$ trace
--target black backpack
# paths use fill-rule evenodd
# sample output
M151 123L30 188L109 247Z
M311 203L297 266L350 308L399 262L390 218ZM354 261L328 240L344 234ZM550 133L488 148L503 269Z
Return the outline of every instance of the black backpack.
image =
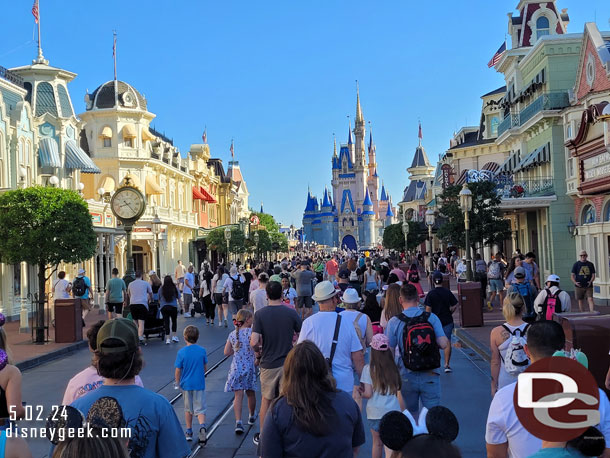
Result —
M230 277L231 278L233 282L232 287L232 291L231 295L234 300L239 300L244 299L245 295L245 291L244 284L240 281L240 277L238 275L236 278Z
M405 367L413 371L424 371L439 368L441 359L438 345L436 341L436 336L433 328L429 321L430 312L424 312L417 316L410 318L402 313L396 316L405 323L402 336L404 352L401 355Z
M87 287L85 282L84 277L76 277L73 282L72 287L72 292L74 297L79 297L83 296L86 292L87 291Z

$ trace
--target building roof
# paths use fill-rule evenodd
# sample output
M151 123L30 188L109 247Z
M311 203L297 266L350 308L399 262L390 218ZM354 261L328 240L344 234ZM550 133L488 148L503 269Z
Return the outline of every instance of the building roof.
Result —
M343 190L343 191L341 207L341 213L344 213L346 205L349 205L349 208L353 214L354 211L355 213L355 209L351 193L352 192L348 189Z
M343 158L345 157L347 160L347 165L348 169L352 169L353 165L350 152L348 146L344 146L342 145L340 149L340 153L338 157L337 158L333 158L333 169L340 169L342 168Z
M495 138L489 139L477 139L478 135L478 132L479 131L465 134L465 141L462 143L451 147L450 150L468 147L495 142Z
M503 86L485 94L480 97L485 97L489 96L506 92L506 85Z
M422 167L429 167L430 165L426 154L424 149L420 144L416 149L411 168Z
M405 188L403 196L403 202L409 202L416 201L424 199L426 194L426 183L420 180L412 180L409 185L409 186Z
M98 87L88 98L93 102L87 105L87 111L91 110L95 108L101 109L115 108L115 81L111 80ZM147 103L145 98L137 90L127 83L118 80L118 102L120 107L125 108L131 108L147 110Z
M382 183L382 187L380 200L382 201L386 201L388 200L388 196L385 189L385 187Z
M390 217L394 216L393 209L392 211L392 206L389 204L387 208L386 215L386 217Z
M212 158L207 161L208 166L212 166L214 169L215 175L219 177L221 183L231 183L231 178L226 175L222 162L221 158Z
M322 208L332 207L331 200L330 202L329 196L328 189L325 189L324 194L324 196L322 204Z
M243 176L242 176L238 161L229 161L228 166L228 170L227 174L233 181L238 182L242 182L243 180Z
M368 187L367 186L365 193L365 198L363 203L363 207L366 206L373 206L373 204L370 198Z

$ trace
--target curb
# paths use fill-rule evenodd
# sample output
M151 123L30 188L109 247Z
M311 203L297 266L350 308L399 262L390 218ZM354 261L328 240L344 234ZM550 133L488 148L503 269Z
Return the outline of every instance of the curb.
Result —
M82 341L74 343L62 348L50 352L31 359L27 359L16 364L15 364L22 372L33 368L79 350L88 346L88 340L82 340Z
M457 337L468 347L474 351L485 360L488 362L491 362L491 353L489 348L471 336L469 334L465 328L456 328L454 332Z

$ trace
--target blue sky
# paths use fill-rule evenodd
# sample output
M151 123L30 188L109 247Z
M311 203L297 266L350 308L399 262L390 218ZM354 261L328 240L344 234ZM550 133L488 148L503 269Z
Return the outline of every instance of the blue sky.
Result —
M435 2L338 0L286 1L108 1L40 0L43 51L50 64L79 74L69 88L77 112L84 111L83 95L113 77L112 30L118 32L118 77L134 86L147 97L149 110L158 115L153 125L172 139L185 155L191 143L199 143L205 125L213 156L228 160L231 139L235 139L235 150L250 191L250 205L258 210L260 203L282 223L300 225L308 184L319 197L330 180L333 133L337 133L337 143L347 141L347 116L355 117L356 78L359 82L364 119L372 123L380 174L395 203L400 200L417 141L417 122L421 119L426 151L433 164L447 148L453 132L463 126L477 124L481 106L479 96L504 84L500 74L485 66L507 33L507 12L514 12L518 0L440 0ZM1 23L4 38L0 44L0 66L9 67L28 64L36 55L30 1L4 2ZM596 20L601 30L609 30L610 4L607 0L557 0L558 9L567 8L571 19L568 32L582 33L585 22Z

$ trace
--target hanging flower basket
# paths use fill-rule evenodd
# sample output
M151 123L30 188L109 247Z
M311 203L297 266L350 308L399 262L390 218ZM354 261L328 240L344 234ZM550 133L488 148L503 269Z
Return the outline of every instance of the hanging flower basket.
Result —
M520 185L516 185L511 188L510 193L510 197L513 198L518 198L522 197L525 193L525 189Z

